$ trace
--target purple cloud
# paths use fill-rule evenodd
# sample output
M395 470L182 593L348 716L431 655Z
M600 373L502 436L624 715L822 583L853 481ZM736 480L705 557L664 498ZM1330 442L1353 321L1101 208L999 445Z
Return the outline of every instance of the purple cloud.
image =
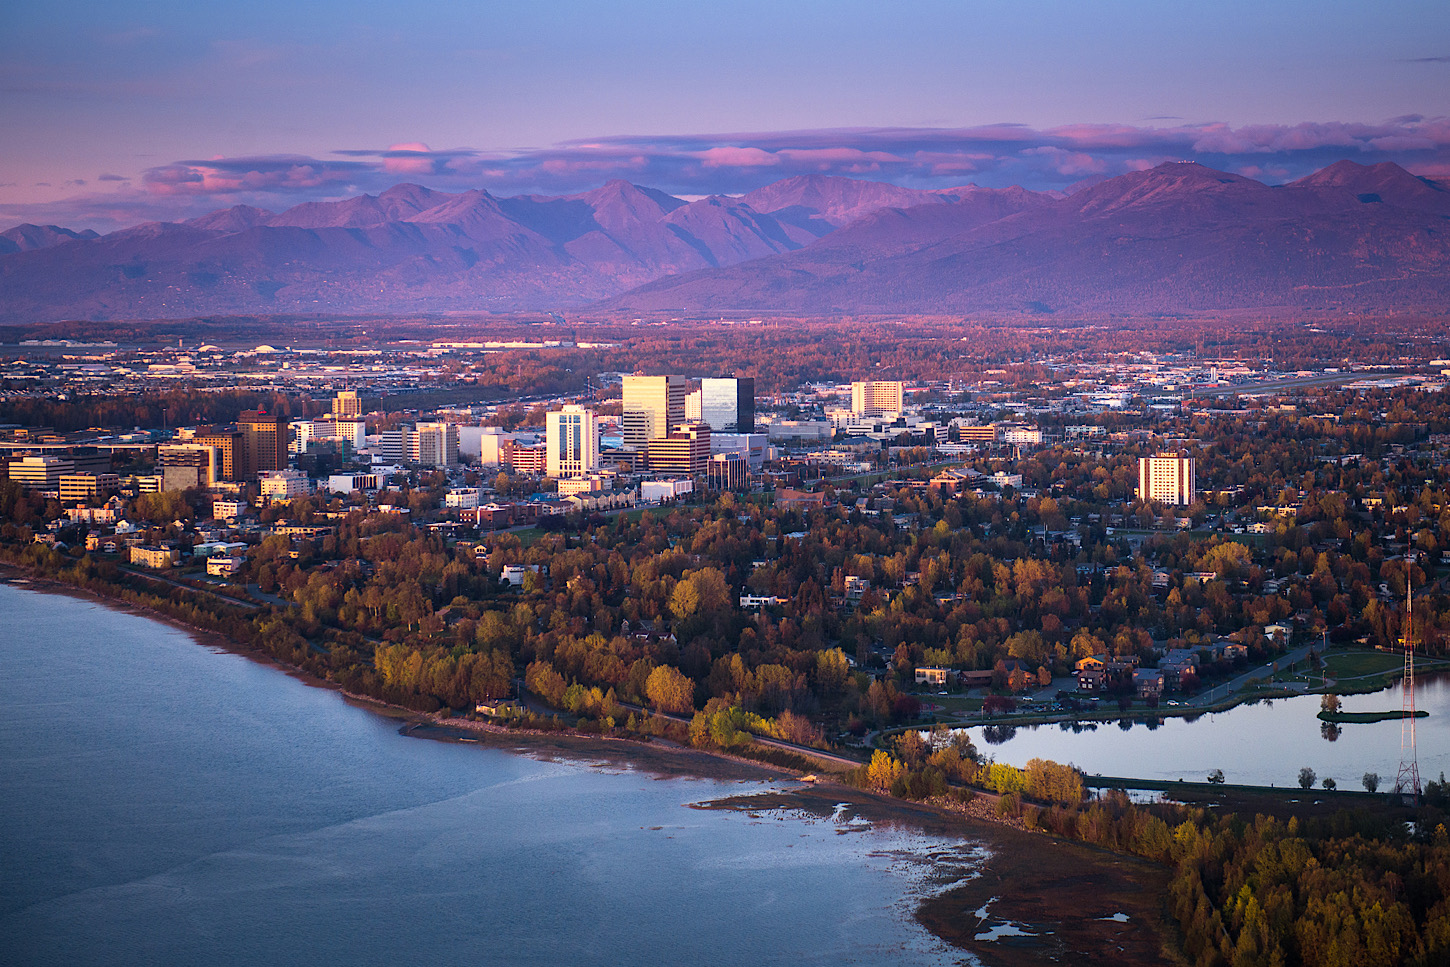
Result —
M393 144L385 148L339 149L326 159L289 155L183 160L149 169L137 184L48 204L0 206L0 214L108 229L145 220L183 218L236 203L277 210L300 202L379 192L399 182L412 181L443 190L486 189L497 195L575 193L618 177L680 195L737 194L798 174L831 174L885 181L912 187L945 187L974 183L996 188L1016 184L1035 189L1062 189L1086 179L1098 180L1172 160L1190 160L1274 183L1296 179L1345 157L1364 163L1394 161L1424 176L1450 176L1450 118L1409 115L1380 123L1330 122L1232 127L1221 123L1163 125L1077 124L1045 129L1005 123L965 128L868 128L671 136L616 136L567 142L541 149L486 151L463 147L434 149L422 141Z
M143 181L147 190L156 195L180 194L218 197L238 194L315 195L325 191L351 188L357 177L374 174L376 166L361 162L321 161L304 156L264 156L177 162L150 169L144 173Z

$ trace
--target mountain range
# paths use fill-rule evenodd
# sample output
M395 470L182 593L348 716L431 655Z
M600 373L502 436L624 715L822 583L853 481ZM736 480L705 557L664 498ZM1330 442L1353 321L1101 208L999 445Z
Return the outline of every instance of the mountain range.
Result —
M1278 187L1190 163L1172 163L1098 182L1068 194L974 187L925 190L830 176L792 177L738 197L715 196L689 201L619 180L577 195L496 197L482 189L450 194L411 184L339 201L305 203L278 213L241 205L180 223L149 223L102 235L25 224L0 234L0 321L25 323L61 319L173 318L225 313L401 313L579 308L615 312L964 313L1019 314L1074 313L1142 314L1282 309L1336 312L1444 311L1450 294L1450 184L1413 175L1392 163L1368 166L1342 161L1300 180Z

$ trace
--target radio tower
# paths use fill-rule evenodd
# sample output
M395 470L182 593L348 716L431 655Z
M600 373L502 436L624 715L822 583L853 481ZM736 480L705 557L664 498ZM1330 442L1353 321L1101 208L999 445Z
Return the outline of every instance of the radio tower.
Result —
M1417 762L1415 682L1414 677L1411 578L1412 559L1407 556L1407 596L1405 626L1403 639L1405 654L1402 703L1402 722L1401 759L1395 790L1402 796L1408 796L1413 804L1418 806L1421 788Z

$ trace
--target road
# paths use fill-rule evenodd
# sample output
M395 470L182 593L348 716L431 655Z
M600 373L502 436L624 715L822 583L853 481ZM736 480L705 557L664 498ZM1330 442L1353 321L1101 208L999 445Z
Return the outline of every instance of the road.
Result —
M803 746L764 736L752 735L752 741L757 744L842 765L851 768L857 768L866 764L859 760L843 756L811 747ZM639 706L621 702L621 707L634 711L660 717L675 722L688 725L692 719L672 714L654 711Z
M200 588L165 577L157 573L134 568L118 564L116 568L129 575L142 578L194 593L209 595L227 604L243 608L247 610L254 610L262 606L255 602L238 599L214 590Z
M1322 374L1300 378L1286 378L1200 389L1185 394L1185 398L1259 394L1353 382L1368 379L1380 379L1408 375L1403 373L1355 371L1351 372Z
M1309 652L1315 649L1315 645L1307 645L1278 657L1272 662L1248 671L1224 683L1218 685L1180 704L1189 707L1206 707L1227 700L1231 694L1242 689L1252 682L1269 678L1279 670L1307 659Z

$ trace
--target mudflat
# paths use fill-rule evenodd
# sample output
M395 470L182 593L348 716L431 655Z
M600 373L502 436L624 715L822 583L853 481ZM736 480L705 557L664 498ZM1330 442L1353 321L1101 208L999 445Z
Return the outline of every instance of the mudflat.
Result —
M697 808L726 808L750 811L801 810L820 816L840 815L839 804L849 805L845 818L858 817L877 824L906 824L933 834L980 840L987 849L980 873L923 901L915 918L931 932L990 965L1021 967L1049 964L1117 965L1127 967L1178 963L1168 942L1171 932L1164 907L1170 871L1146 861L916 803L888 798L830 782L791 790L726 798L700 804Z

